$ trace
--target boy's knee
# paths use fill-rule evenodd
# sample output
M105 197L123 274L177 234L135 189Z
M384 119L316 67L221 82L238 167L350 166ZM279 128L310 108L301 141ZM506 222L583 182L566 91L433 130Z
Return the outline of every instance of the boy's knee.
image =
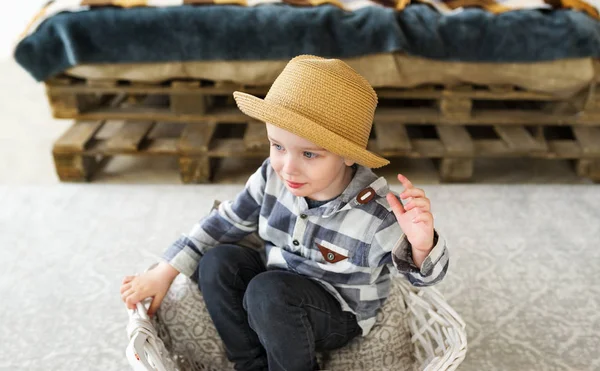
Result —
M230 272L230 264L236 256L236 246L226 245L220 245L208 250L202 257L199 262L198 269L198 281L200 284L209 282L210 280L214 280L222 274Z
M289 304L286 299L289 291L285 282L281 280L279 276L270 271L258 275L251 280L245 293L243 304L249 316L257 320L263 318L267 320L272 319L280 315L284 315L287 313L281 309Z

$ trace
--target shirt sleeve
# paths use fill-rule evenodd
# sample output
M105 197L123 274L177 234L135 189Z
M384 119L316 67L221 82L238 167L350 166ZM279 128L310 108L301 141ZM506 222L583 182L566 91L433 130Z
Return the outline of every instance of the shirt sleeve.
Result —
M444 238L434 230L434 246L419 268L415 265L412 255L412 247L406 236L402 231L392 211L390 212L378 228L374 236L371 248L375 253L379 251L379 256L374 259L380 264L378 265L387 264L393 267L392 271L405 275L409 281L415 286L428 286L433 285L441 281L447 273L449 262L449 255Z
M181 273L191 277L194 273L201 258L208 249L220 244L237 242L258 229L258 223L261 206L264 196L267 174L270 164L268 158L262 165L248 180L243 191L239 193L233 201L223 201L217 210L212 210L210 214L195 224L189 233L184 234L171 245L164 253L162 258Z

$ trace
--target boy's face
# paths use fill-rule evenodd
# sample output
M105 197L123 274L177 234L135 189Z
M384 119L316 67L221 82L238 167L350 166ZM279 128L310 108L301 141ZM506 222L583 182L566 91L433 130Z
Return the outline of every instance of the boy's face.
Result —
M314 200L328 200L340 195L350 182L353 173L350 167L354 162L346 161L341 157L326 150L305 139L278 127L267 123L267 132L270 143L270 158L272 167L285 184L288 190L297 197L308 197Z

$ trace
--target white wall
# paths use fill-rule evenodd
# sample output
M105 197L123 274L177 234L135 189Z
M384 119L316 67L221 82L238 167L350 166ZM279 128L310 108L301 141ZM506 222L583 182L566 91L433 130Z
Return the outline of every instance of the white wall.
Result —
M25 28L28 23L47 0L23 0L19 1L11 2L11 10L6 9L0 13L0 59L4 59L11 58L14 44L18 36Z

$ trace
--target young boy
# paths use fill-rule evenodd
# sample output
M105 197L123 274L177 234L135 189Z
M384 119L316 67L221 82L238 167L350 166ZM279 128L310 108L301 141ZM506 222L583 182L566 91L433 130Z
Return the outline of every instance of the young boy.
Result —
M226 201L170 247L158 267L141 275L125 277L121 290L122 298L130 308L147 297L154 297L149 312L155 313L176 274L183 273L197 280L209 313L226 348L228 357L238 370L318 370L315 351L338 349L357 335L367 335L375 322L377 312L389 294L391 275L400 273L416 286L433 285L444 277L448 267L448 253L443 239L435 233L429 199L405 177L397 175L404 188L400 196L405 202L404 207L389 189L385 179L377 177L370 169L385 166L389 162L366 149L378 98L369 83L342 61L310 56L300 56L291 60L272 86L264 100L244 93L233 93L239 108L249 116L265 122L271 147L270 156L249 179L243 191L232 201ZM236 242L256 231L266 245L265 252L237 246Z

